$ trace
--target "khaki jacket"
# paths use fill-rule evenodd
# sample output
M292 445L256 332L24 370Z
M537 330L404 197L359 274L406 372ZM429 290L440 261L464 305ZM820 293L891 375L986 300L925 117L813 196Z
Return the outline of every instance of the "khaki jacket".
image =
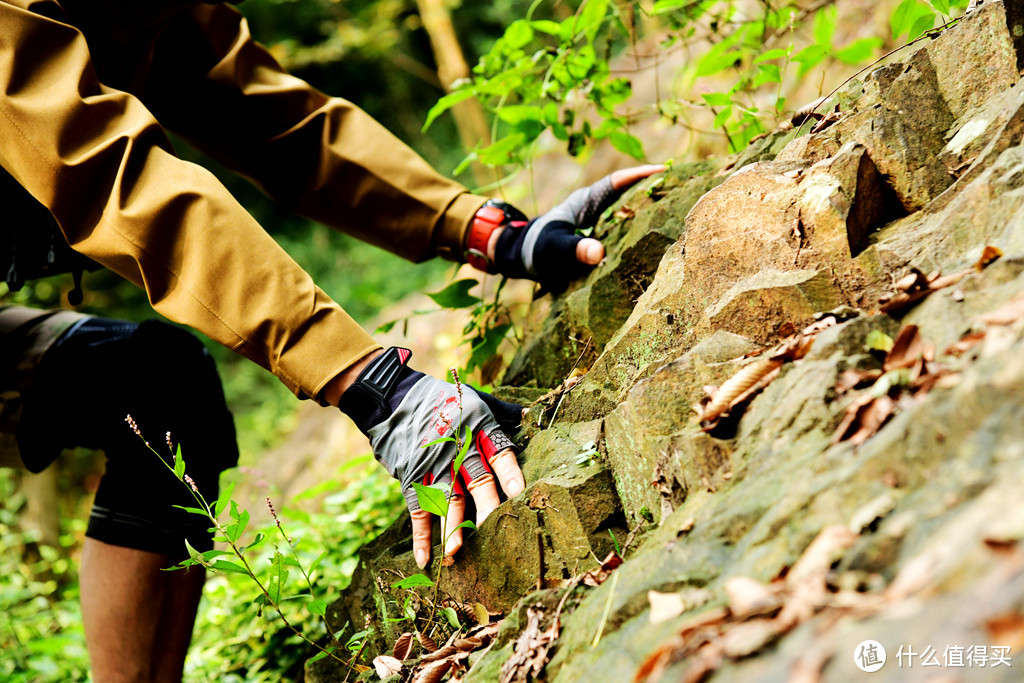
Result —
M324 95L281 69L269 52L251 39L245 19L231 6L202 4L179 11L165 5L159 15L141 16L159 3L118 0L0 0L0 164L52 213L73 248L145 289L154 308L170 319L190 326L272 371L298 396L317 396L326 383L378 345L296 265L207 170L177 158L164 130L172 130L252 181L286 207L417 262L438 255L459 261L469 221L484 200L434 172L424 161L352 103Z

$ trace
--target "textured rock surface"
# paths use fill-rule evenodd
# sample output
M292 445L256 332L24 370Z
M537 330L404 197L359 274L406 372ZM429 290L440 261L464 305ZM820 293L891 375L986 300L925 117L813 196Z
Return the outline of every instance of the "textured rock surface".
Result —
M495 681L534 608L551 618L564 597L560 631L543 674L550 681L631 681L644 671L654 680L853 680L857 645L868 638L883 643L889 658L876 680L1021 680L1024 626L1024 304L1011 307L1024 293L1024 152L1023 21L1019 3L987 2L959 24L899 63L886 64L840 95L841 120L812 136L772 135L729 164L680 166L660 188L649 184L623 198L624 211L598 228L611 248L609 261L569 292L539 300L526 342L504 380L509 384L556 388L576 363L587 374L534 426L522 458L530 488L488 518L441 580L446 592L508 615L494 643L465 681ZM377 620L382 648L395 633L383 619L396 603L388 577L413 573L407 528L399 525L367 549L352 592L332 608L340 621ZM776 378L708 432L697 415L707 385L720 386L746 365L831 309L839 322L819 333L805 358L783 364ZM846 391L836 388L849 370L882 373L879 340L891 339L911 324L933 348L910 370L892 371L882 383ZM912 266L925 273L963 273L962 279L904 308L878 314L880 300ZM859 445L835 438L849 406L879 396L893 397L892 417ZM615 542L624 545L625 563L597 587L554 584L594 569ZM945 659L972 648L1008 654L1008 662L958 668ZM745 611L737 586L755 586L770 607ZM910 373L945 372L930 390L909 392ZM987 267L974 267L988 245L1003 255ZM945 350L973 331L977 343L954 354ZM923 667L920 653L932 647L942 668ZM823 551L812 542L831 533L844 540ZM916 652L913 669L897 655L901 645ZM537 541L537 529L544 547L543 576Z

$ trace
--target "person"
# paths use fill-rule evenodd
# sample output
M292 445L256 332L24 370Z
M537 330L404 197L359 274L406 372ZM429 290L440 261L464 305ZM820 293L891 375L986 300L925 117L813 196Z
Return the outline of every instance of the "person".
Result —
M322 291L205 169L176 157L165 131L171 130L229 168L246 176L284 207L417 262L437 256L510 277L529 277L553 289L586 272L604 257L599 241L576 237L574 229L592 223L623 189L664 167L646 166L623 170L576 192L552 211L532 221L508 205L481 197L439 174L360 109L344 99L328 96L283 71L267 50L253 40L241 12L221 2L133 2L129 0L0 0L0 167L46 209L73 250L145 289L153 308L171 320L193 328L268 369L299 397L341 408L370 439L376 458L401 482L412 515L414 556L421 567L429 561L432 521L410 492L412 482L451 482L453 494L447 525L454 529L465 515L465 496L473 496L479 522L499 503L499 489L514 497L525 485L507 434L518 422L519 408L412 370L409 349L383 349ZM83 616L95 681L180 680L179 653L163 656L166 633L138 626L143 605L163 599L148 585L156 565L149 551L93 538L102 576L95 586L83 586ZM451 472L455 450L447 443L420 447L467 425L473 430L473 448L458 472ZM169 624L187 644L195 604L191 597L181 619ZM460 529L448 540L443 552L455 553L463 542Z

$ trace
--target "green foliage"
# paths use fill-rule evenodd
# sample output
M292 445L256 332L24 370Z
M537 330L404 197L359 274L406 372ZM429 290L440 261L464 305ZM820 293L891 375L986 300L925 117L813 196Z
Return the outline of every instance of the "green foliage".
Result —
M69 557L71 550L77 547L85 526L83 520L63 519L61 523L60 549L38 543L38 535L18 529L18 518L27 502L16 486L18 475L14 471L0 468L0 653L0 680L12 683L59 683L89 680L88 663L78 604L77 572Z

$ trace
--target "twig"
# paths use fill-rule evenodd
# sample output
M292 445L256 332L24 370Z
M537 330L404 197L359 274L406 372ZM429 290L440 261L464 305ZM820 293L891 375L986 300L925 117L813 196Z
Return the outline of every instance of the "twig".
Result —
M596 648L599 643L610 612L612 601L614 597L616 585L617 584L618 572L614 572L612 575L612 582L609 594L598 630L592 643L592 647Z
M541 591L544 587L544 577L546 569L545 564L545 557L543 535L543 530L538 527L535 531L537 541L538 555L539 570L536 589Z

